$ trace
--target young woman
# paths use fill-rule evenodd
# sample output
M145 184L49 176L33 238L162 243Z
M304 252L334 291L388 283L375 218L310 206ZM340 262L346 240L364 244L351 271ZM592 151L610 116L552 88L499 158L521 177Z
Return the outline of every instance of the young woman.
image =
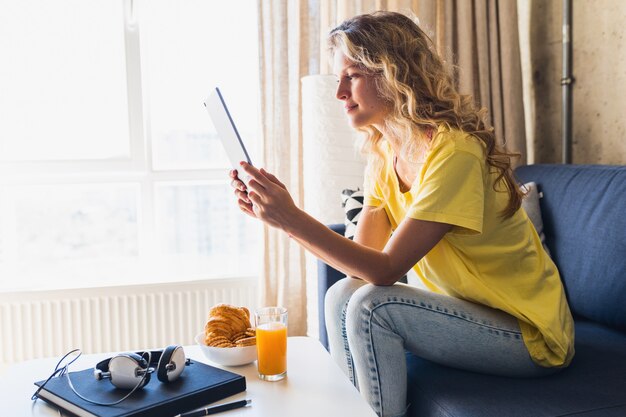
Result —
M332 356L380 416L403 416L407 408L405 350L434 362L470 371L518 377L537 377L567 366L573 357L573 322L557 269L543 249L537 233L520 204L523 196L512 174L510 155L499 148L485 120L485 110L475 109L471 97L460 95L428 36L409 18L397 13L379 12L349 19L330 32L329 44L338 81L336 97L343 102L351 126L368 132L363 151L369 156L365 179L365 203L353 241L341 237L296 207L284 185L272 174L242 163L242 170L252 178L246 186L238 179L236 170L231 173L240 209L248 214L288 233L309 251L348 276L330 288L326 297L326 317ZM412 267L428 291L396 282Z

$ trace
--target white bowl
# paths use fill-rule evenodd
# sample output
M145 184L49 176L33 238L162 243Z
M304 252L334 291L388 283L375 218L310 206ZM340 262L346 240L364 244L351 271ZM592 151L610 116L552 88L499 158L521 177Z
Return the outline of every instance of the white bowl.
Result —
M200 347L205 356L212 362L225 366L239 366L251 363L257 359L257 352L256 345L243 347L238 347L224 348L207 346L204 342L204 331L196 335L195 340Z

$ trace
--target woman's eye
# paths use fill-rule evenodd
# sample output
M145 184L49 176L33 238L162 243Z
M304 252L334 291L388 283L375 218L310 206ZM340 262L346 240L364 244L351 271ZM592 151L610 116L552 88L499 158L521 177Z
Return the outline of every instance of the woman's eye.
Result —
M350 81L359 76L359 74L347 74L337 79L336 82L339 83L343 80L348 81Z

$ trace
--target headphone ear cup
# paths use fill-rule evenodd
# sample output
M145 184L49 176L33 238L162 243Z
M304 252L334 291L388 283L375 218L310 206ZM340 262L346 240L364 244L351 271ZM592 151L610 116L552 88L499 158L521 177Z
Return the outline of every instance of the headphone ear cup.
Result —
M160 382L172 382L176 380L184 370L186 358L182 346L176 345L170 345L163 350L157 368L157 377Z
M144 379L139 388L144 386L150 381L150 375L148 372L148 362L143 358L141 356L134 353L126 353L117 355L110 360L108 368L109 368L111 383L116 387L122 389L134 389L143 377ZM136 371L142 371L139 373Z

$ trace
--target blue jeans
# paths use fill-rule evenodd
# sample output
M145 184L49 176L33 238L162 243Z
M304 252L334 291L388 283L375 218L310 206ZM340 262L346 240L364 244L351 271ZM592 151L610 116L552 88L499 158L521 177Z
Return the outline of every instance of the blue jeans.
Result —
M407 400L407 376L405 351L410 351L415 355L440 364L465 370L489 374L514 377L535 377L555 373L555 369L541 367L533 362L523 341L517 319L504 312L456 298L437 294L407 285L398 283L392 286L375 286L355 278L344 278L328 289L325 300L325 313L331 356L351 380L379 417L404 416L408 407Z

